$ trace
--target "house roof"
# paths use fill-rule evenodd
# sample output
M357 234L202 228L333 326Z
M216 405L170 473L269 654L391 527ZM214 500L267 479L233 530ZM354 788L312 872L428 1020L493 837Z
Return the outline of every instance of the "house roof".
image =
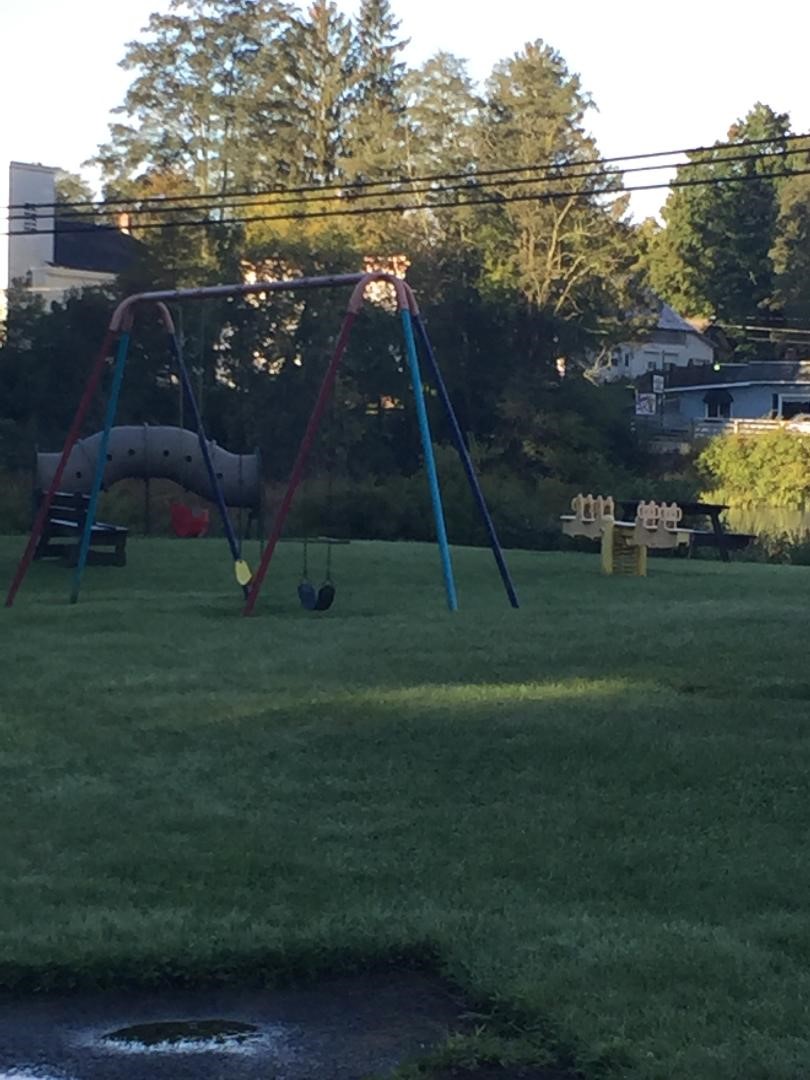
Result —
M697 328L681 316L671 307L667 304L662 302L658 320L656 324L656 329L684 332L702 336Z
M112 226L100 226L67 217L57 216L55 220L54 253L54 265L69 268L95 272L117 274L122 272L132 265L142 248L141 244L131 236Z
M674 369L667 374L666 393L672 393L711 388L732 388L741 386L810 383L810 360L800 361L761 361L719 365L717 369L709 365Z

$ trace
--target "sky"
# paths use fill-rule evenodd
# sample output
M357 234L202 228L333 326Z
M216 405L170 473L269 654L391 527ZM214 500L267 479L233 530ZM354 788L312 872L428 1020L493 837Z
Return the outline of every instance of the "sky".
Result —
M810 95L807 90L807 41L810 30L810 6L798 0L679 0L665 5L655 0L557 0L552 4L535 0L391 0L404 37L411 39L404 58L414 66L441 49L467 59L471 76L483 81L495 63L519 51L525 42L541 38L558 50L597 104L587 122L603 155L614 156L704 145L724 137L730 125L759 100L791 115L794 132L810 131ZM121 104L131 75L118 67L126 42L138 36L152 10L166 10L169 0L0 0L0 207L6 205L8 161L40 162L77 172L106 137L111 108ZM638 219L657 212L667 192L636 193L631 208ZM5 239L0 236L0 280L4 280ZM339 6L351 14L356 2L339 0Z

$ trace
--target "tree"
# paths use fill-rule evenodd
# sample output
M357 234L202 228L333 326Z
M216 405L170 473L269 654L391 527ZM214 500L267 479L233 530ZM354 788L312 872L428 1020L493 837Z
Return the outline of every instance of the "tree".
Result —
M109 142L99 149L96 159L107 182L116 187L147 169L182 173L199 193L212 193L251 186L261 163L263 146L246 138L250 117L263 92L278 85L277 58L291 27L290 10L281 0L172 0L169 13L152 15L145 31L151 36L130 42L121 66L136 73L118 112L130 120L111 125ZM273 130L264 132L269 145Z
M81 295L73 294L46 310L41 296L20 288L11 295L7 339L0 351L0 405L3 417L17 426L22 441L31 449L37 444L48 449L60 446L80 397L92 360L102 341L114 302L112 294L106 290L86 289ZM89 424L100 424L104 416L98 397L92 406Z
M408 42L396 39L400 23L393 15L388 0L362 0L353 33L352 50L352 93L351 108L347 117L345 157L343 170L349 180L386 178L401 172L405 134L403 82L406 66L397 58Z
M517 291L530 306L569 324L574 320L585 335L600 328L606 314L619 317L631 307L633 254L632 234L625 221L626 197L605 201L601 194L618 190L618 182L593 162L598 156L594 140L585 132L583 122L591 101L558 53L540 41L528 44L523 51L496 66L487 86L487 100L477 127L478 162L483 173L514 163L514 174L488 178L483 193L488 200L495 194L499 202L481 211L481 226L487 277L492 287Z
M286 106L296 138L296 156L289 163L289 179L294 182L308 184L327 184L337 177L339 163L344 154L346 117L350 101L353 64L350 22L338 11L332 0L314 0L304 17L295 19L291 32L286 38L281 49Z
M55 185L57 207L72 208L75 204L83 205L93 203L93 193L88 183L80 175L67 171L62 171L57 174Z
M439 52L427 60L420 68L409 71L405 82L408 128L407 165L410 176L473 172L476 154L474 126L481 104L467 70L465 61L447 52Z
M776 302L789 320L801 322L805 328L810 328L810 175L789 177L782 185L779 194L779 208L774 241L770 254L775 274L775 286Z
M745 117L728 130L729 145L690 155L690 165L677 169L678 181L707 181L707 185L678 187L670 193L662 213L667 226L651 242L647 259L650 284L659 295L685 314L713 317L732 323L745 323L773 305L775 282L770 252L774 241L781 183L793 166L785 153L790 118L758 102ZM764 139L768 142L746 149L747 141Z

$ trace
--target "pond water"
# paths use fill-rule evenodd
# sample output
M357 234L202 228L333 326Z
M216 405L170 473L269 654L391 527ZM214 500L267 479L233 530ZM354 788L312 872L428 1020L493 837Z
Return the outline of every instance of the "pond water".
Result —
M810 533L810 510L769 507L761 507L749 509L732 508L725 513L725 526L732 531L753 534L781 535L787 533L797 536Z

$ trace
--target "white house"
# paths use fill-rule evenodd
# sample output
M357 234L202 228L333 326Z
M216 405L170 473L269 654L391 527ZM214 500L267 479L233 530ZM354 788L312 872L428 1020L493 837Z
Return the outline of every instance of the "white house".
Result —
M130 236L116 227L95 225L79 218L55 214L57 168L11 161L9 169L8 287L15 283L42 295L46 302L62 300L71 290L110 284L135 258L139 244Z
M666 304L662 302L658 319L655 327L644 340L628 342L615 347L610 355L603 357L599 365L591 374L597 382L607 382L622 379L635 380L651 371L665 372L692 366L712 365L714 358L714 347L710 340Z

